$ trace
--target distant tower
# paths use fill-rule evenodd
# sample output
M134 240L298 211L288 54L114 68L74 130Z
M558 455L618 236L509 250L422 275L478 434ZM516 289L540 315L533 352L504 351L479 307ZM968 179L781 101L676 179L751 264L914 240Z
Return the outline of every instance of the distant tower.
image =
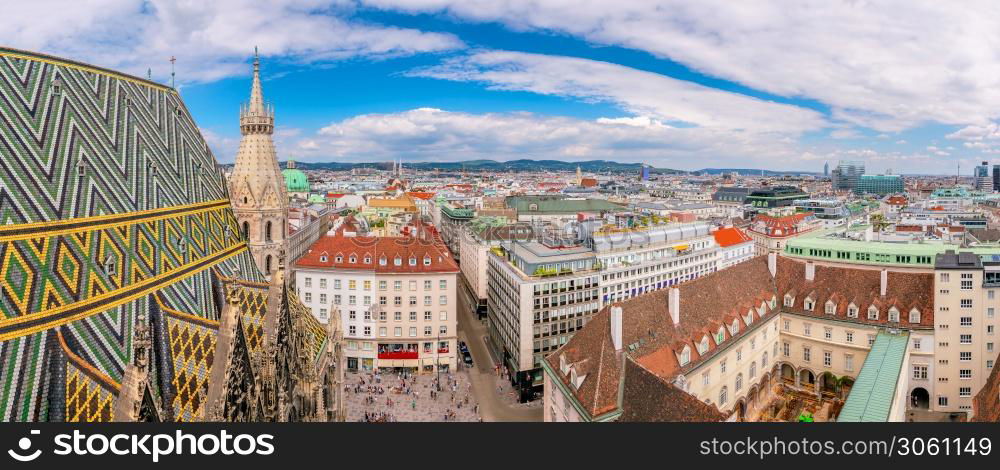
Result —
M824 164L824 177L828 177L829 175L829 163L827 162L825 163Z
M249 102L241 107L240 118L241 140L234 169L229 182L233 209L243 235L247 240L258 268L269 278L284 260L288 213L288 201L284 179L279 166L272 138L274 126L274 109L265 103L259 76L259 57L255 48L252 88Z
M582 171L580 166L577 166L576 173L576 185L578 186L582 186Z

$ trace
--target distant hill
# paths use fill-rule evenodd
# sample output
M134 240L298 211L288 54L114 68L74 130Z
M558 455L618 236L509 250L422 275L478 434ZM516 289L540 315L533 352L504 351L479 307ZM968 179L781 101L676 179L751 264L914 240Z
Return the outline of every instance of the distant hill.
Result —
M583 172L593 173L640 173L642 163L625 163L603 160L597 160L578 162L572 162L553 160L541 160L519 159L507 161L483 160L475 160L455 162L404 162L404 169L455 171L574 171L579 166ZM340 162L297 162L296 166L301 169L323 169L337 171L344 171L356 168L373 168L383 170L391 170L393 162L350 163ZM666 173L675 174L686 172L668 169L651 168L651 173Z
M766 176L795 175L817 175L821 173L817 172L797 171L780 171L740 168L707 168L696 171L705 174L709 174L713 175L729 173L737 173L741 175L760 175L762 171Z

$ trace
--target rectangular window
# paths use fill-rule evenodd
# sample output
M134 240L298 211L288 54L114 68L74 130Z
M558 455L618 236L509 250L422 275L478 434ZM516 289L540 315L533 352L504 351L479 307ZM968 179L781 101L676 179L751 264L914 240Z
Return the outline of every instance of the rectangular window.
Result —
M806 362L810 362L811 358L811 349L807 346L803 348L803 360Z
M852 331L847 331L845 332L846 342L851 343L853 343L853 339L854 335Z
M304 286L308 288L311 287L312 287L312 279L309 277L305 277L304 280Z
M825 367L831 367L832 365L832 352L830 351L824 351L823 363Z
M961 299L960 302L960 307L966 309L971 309L972 307L972 299Z
M960 354L960 361L965 362L970 362L972 359L972 352L968 351L961 351Z
M918 380L926 380L928 377L928 365L913 365L913 379Z
M959 376L960 379L971 379L972 377L972 370L970 369L960 369Z
M971 387L960 387L959 390L959 396L962 397L971 397Z
M948 397L946 396L939 396L938 399L938 405L941 407L947 407L948 405Z
M319 286L324 289L327 288L327 279L323 278L322 277L319 281Z
M972 317L961 317L960 320L960 325L964 327L971 327L972 325Z
M960 336L960 343L963 344L972 344L972 335L970 334L963 334L961 335Z
M845 364L845 370L850 372L854 370L853 363L853 355L851 354L845 354L844 358Z

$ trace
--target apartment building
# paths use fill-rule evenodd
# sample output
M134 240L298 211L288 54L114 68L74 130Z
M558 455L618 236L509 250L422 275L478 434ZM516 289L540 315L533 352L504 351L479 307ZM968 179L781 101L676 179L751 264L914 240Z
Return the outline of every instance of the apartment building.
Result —
M486 315L487 301L487 278L488 256L491 249L499 246L503 241L516 240L527 241L533 239L534 227L528 224L488 225L478 226L474 224L466 225L466 232L460 239L461 251L464 255L460 267L469 291L470 305L474 305L480 319Z
M488 255L487 280L487 297L488 301L487 328L491 345L510 373L512 382L519 388L521 401L530 400L542 387L541 363L547 354L565 344L576 330L580 330L600 307L599 292L599 277L594 253L585 246L556 246L538 241L508 241L491 250Z
M686 283L606 306L567 344L548 356L542 366L546 374L545 419L552 421L606 421L638 416L628 410L644 410L649 419L692 420L767 420L782 388L815 396L817 401L847 399L840 417L844 420L902 420L926 380L911 374L935 374L916 367L936 357L933 346L935 326L935 273L931 270L892 269L854 264L818 263L771 253ZM626 393L630 375L621 373L632 362L657 378L654 397ZM893 387L851 388L850 384L872 374L891 379ZM650 417L648 402L663 402L667 409ZM714 408L719 414L695 405L680 392ZM877 414L866 403L892 403ZM674 396L675 406L661 400L662 396ZM599 362L613 367L594 367Z
M344 352L347 370L407 370L413 372L453 371L457 363L456 293L459 269L446 247L435 237L354 237L337 235L320 237L295 264L294 285L300 299L322 323L329 321L334 310L338 310L343 327L345 344Z
M973 396L984 386L994 366L997 357L996 312L1000 305L997 293L1000 289L1000 260L994 260L994 256L978 256L972 253L948 251L935 257L935 320L933 342L935 350L933 361L934 372L928 376L934 379L927 388L931 409L939 411L956 411L972 412Z
M646 228L622 230L612 228L595 231L592 236L593 251L601 271L600 277L602 306L693 279L717 270L718 245L708 223L658 225Z

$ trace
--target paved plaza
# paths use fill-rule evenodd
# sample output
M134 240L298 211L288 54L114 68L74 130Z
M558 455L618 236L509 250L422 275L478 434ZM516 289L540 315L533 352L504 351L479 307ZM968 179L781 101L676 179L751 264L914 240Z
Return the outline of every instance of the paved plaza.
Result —
M452 374L440 373L440 392L436 392L435 382L438 376L434 374L411 375L405 378L395 373L383 373L376 376L372 373L348 373L346 379L347 384L345 398L348 422L370 421L385 422L421 422L434 421L476 422L481 420L476 410L478 403L472 393L467 372L460 371Z

